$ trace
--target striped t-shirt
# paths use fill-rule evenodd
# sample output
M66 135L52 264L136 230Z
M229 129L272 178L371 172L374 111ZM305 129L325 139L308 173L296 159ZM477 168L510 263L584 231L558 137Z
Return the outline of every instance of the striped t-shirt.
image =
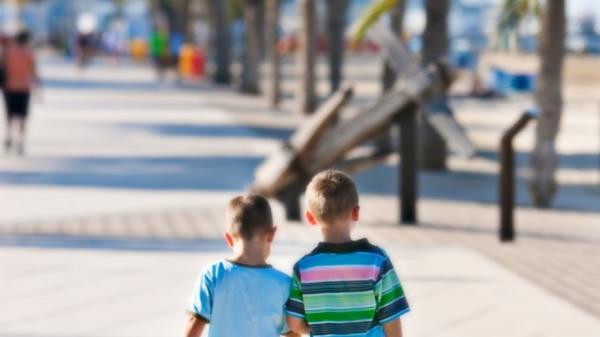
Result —
M361 240L338 244L321 242L311 253L303 257L295 264L289 300L286 305L287 314L305 320L309 325L311 336L324 336L333 337L337 336L352 337L364 336L373 337L384 336L382 325L402 316L410 310L401 285L388 256L383 250L369 243L365 238Z

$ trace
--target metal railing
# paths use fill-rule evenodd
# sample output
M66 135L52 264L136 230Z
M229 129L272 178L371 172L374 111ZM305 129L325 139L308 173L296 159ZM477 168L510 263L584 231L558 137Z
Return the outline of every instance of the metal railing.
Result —
M533 119L537 119L539 112L538 108L533 108L524 112L520 117L510 128L506 130L501 140L500 153L499 205L500 207L500 224L499 233L500 241L505 242L509 242L514 241L515 237L514 218L515 192L514 186L515 184L515 173L513 140L527 125Z

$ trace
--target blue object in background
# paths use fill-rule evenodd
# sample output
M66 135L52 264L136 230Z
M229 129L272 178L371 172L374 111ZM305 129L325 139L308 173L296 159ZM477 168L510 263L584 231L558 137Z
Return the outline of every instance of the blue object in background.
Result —
M459 69L468 70L477 70L478 61L477 57L475 53L471 51L457 51L452 54L452 61L454 66Z
M491 87L498 93L502 95L509 95L513 93L526 92L532 92L535 88L536 76L532 74L522 73L512 73L502 69L495 67L491 69Z
M178 58L180 50L184 43L184 40L182 34L178 33L172 33L169 40L170 50L171 55L176 58Z

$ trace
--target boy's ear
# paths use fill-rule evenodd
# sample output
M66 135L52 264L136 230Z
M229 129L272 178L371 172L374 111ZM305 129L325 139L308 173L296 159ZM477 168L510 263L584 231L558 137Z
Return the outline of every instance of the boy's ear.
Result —
M267 242L271 243L272 242L273 242L275 234L276 234L277 228L278 227L274 226L272 228L268 230L266 238L267 238Z
M358 206L353 207L351 214L351 220L354 221L358 221L360 216L360 206L356 205Z
M228 246L231 248L233 247L234 241L233 235L229 232L225 232L224 234L224 238Z
M306 211L305 215L308 222L312 225L317 225L317 221L313 214L309 211Z

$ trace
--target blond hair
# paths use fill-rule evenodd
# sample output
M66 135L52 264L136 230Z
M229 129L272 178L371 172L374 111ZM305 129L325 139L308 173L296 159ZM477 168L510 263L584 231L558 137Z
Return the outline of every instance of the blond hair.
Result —
M251 240L257 234L263 234L273 227L273 222L271 209L267 199L260 195L256 194L246 194L248 195L238 196L230 200L227 211L227 219L230 232L234 235L238 235L245 240Z
M319 221L327 223L332 223L348 215L354 207L358 206L358 194L356 186L350 177L346 174L340 171L334 170L326 170L315 175L311 180L306 189L306 196L309 210Z

